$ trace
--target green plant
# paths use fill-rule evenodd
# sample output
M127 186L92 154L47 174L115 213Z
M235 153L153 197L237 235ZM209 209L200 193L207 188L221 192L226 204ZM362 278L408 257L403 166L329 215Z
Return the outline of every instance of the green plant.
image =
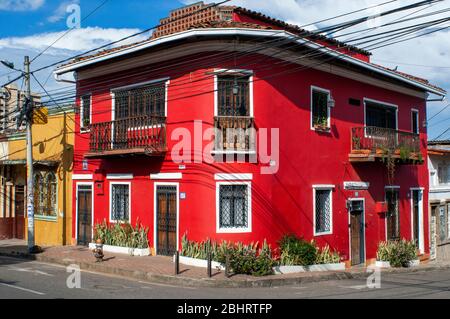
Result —
M280 251L281 251L280 258L280 265L299 265L306 266L314 264L316 260L317 256L317 248L313 242L308 242L303 239L298 238L294 235L286 235L279 241Z
M384 242L380 242L378 246L377 253L377 261L388 261L392 267L408 267L409 263L417 258L417 247L414 241L408 241L404 239L402 240Z
M338 263L341 261L341 257L338 251L331 251L331 250L328 244L322 248L317 250L317 255L315 264L331 264Z
M353 145L355 150L360 150L361 148L361 138L359 137L355 137L351 138L353 139Z
M145 249L149 247L148 242L148 228L146 228L137 223L135 227L134 227L127 223L123 224L107 224L105 220L100 224L95 225L94 236L94 240L100 239L106 245L141 249Z

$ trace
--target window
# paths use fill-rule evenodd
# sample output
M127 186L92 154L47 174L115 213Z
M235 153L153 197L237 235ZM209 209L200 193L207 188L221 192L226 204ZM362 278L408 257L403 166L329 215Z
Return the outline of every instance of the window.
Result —
M400 239L400 231L399 208L399 189L386 189L386 199L388 207L387 217L387 240L396 240Z
M392 106L387 105L371 101L365 100L365 110L366 118L365 120L366 126L373 127L387 128L397 130L397 108Z
M80 125L82 129L86 129L90 126L91 122L91 95L85 95L81 97L81 112L80 117L81 121L81 125Z
M110 217L111 221L120 222L129 222L130 216L130 183L111 183L111 192L110 196L111 206L111 215Z
M419 134L419 114L417 110L413 110L411 111L412 121L412 133L417 134Z
M48 217L57 217L57 181L55 173L51 171L37 171L34 176L34 211L37 216Z
M162 117L166 116L165 112L166 98L166 82L159 82L158 83L130 89L116 91L114 96L115 100L115 117L117 120L124 119L131 117L148 116L158 116Z
M445 185L450 184L450 164L443 162L445 163L440 163L438 166L438 183L441 185Z
M314 188L314 231L315 235L332 234L332 188Z
M218 232L234 232L245 231L249 232L251 227L250 204L251 199L250 196L250 183L244 183L240 184L234 183L218 183Z
M252 92L252 78L247 71L237 71L229 70L233 74L216 75L217 94L216 92L215 129L216 129L215 146L215 151L244 152L254 151L255 144L254 127L251 92ZM226 73L224 70L220 73Z
M225 116L248 117L250 116L250 76L238 75L230 75L222 76L223 75L217 77L218 95L218 105L217 116Z
M311 95L311 109L312 117L311 115L312 123L312 128L329 128L330 124L330 109L328 104L330 99L330 92L326 90L315 88L313 88Z

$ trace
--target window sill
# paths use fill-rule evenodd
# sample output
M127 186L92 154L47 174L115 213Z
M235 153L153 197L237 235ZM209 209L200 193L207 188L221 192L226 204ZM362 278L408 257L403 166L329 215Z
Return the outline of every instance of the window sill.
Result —
M328 127L315 126L311 128L312 130L317 132L320 133L331 133L331 129L332 128Z
M49 216L35 215L34 218L35 220L42 221L53 222L57 222L58 218L57 216Z
M243 233L250 233L252 232L250 228L220 228L215 231L219 234L226 234Z
M90 133L90 129L82 128L80 128L80 132L81 134L85 134Z
M323 232L317 233L315 231L314 236L317 237L331 235L334 233L331 231L327 232Z

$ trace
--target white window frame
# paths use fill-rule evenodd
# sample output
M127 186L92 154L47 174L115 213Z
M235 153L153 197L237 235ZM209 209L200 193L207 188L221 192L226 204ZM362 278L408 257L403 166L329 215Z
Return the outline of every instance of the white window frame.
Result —
M83 122L84 112L84 103L83 99L88 96L89 96L90 100L90 106L89 123L92 124L92 95L93 94L89 93L81 96L80 103L80 132L83 133L88 133L90 129L85 127Z
M313 230L314 236L320 236L329 235L333 234L333 192L335 188L335 185L313 185ZM326 191L330 191L330 230L325 232L317 232L316 229L316 192L317 190Z
M116 182L110 182L109 185L109 222L112 223L124 223L129 222L127 223L131 224L132 204L132 191L131 182L120 182L114 181ZM128 210L129 208L128 217L128 221L122 220L116 220L112 219L112 191L113 185L128 185L129 191L129 205Z
M411 110L411 132L418 135L420 134L420 119L419 110L414 108L412 109ZM417 130L417 133L414 133L414 124L413 117L414 113L417 118L417 125L415 129Z
M221 234L231 233L229 234L237 233L252 233L252 190L251 185L253 184L249 181L221 181L216 183L216 233ZM220 226L220 187L228 185L243 185L247 186L247 214L248 212L247 221L247 227L222 228Z
M311 86L310 91L310 126L311 130L316 131L314 127L313 120L314 120L313 115L313 95L314 91L315 91L328 94L328 101L330 101L332 95L331 94L331 90L323 88L316 86ZM327 123L327 128L330 129L331 127L331 109L327 102L327 118L328 116Z
M222 75L233 74L237 74L237 73L249 75L249 113L250 117L254 118L254 74L253 70L230 69L219 69L214 71L214 116L217 117L218 115L218 77Z
M373 99L369 98L365 98L363 99L364 105L364 127L368 126L367 125L366 118L367 111L366 113L367 103L367 102L372 103L374 103L387 106L393 108L395 108L396 112L395 113L396 119L395 123L396 125L395 130L398 130L399 113L399 109L398 105L386 102Z
M95 229L94 220L94 208L95 210L94 201L94 183L92 182L76 182L76 204L75 202L76 208L75 206L76 211L76 215L75 234L75 239L77 244L78 242L78 225L79 217L78 206L78 202L79 186L90 186L91 188L91 218L91 240L95 239L94 238L94 227Z
M413 193L414 191L418 191L420 192L419 203L419 214L418 212L419 218L418 222L419 224L419 247L418 247L421 254L424 254L425 250L425 246L424 241L425 238L424 233L424 188L418 187L412 187L414 188L410 188L410 195L411 217L410 221L411 227L411 240L414 240L413 235L414 237L414 229L413 218L414 212L413 199Z
M116 117L115 94L116 92L125 90L136 89L147 85L160 83L164 83L165 85L165 112L164 116L167 117L168 115L168 90L170 83L170 78L168 77L163 77L165 78L161 78L143 82L141 82L125 86L117 87L113 88L110 90L111 100L112 101L111 106L111 121L115 121Z

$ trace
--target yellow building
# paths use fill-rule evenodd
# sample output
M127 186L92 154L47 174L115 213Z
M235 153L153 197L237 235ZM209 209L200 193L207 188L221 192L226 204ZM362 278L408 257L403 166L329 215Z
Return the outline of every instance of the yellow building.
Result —
M33 125L32 133L33 143L34 177L35 237L36 245L42 246L65 245L71 243L72 233L72 189L71 184L73 156L74 132L74 112L72 107L63 109L57 108L49 111L47 124ZM26 145L25 134L22 130L2 136L0 142L0 175L1 179L0 190L0 238L13 238L26 239L27 235L26 204L25 196L26 192Z

